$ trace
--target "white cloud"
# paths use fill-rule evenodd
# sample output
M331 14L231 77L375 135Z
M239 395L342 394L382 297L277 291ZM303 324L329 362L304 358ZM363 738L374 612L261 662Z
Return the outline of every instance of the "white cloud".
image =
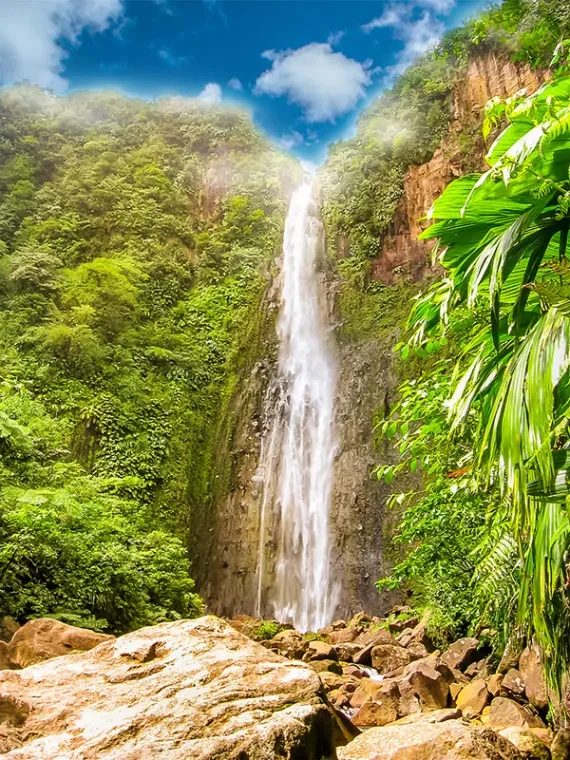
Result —
M339 43L342 38L344 37L345 33L344 31L340 31L333 33L329 34L327 41L329 45L333 46Z
M243 88L242 84L240 80L236 78L231 78L228 83L229 87L237 91L241 91Z
M277 140L278 145L288 151L297 146L305 144L305 139L302 134L297 131L293 131L289 134L286 134Z
M328 43L312 43L296 50L280 51L265 51L262 56L272 61L272 67L261 75L257 80L254 92L258 94L266 94L274 97L285 96L303 109L306 120L310 122L334 121L336 117L350 111L365 94L365 88L372 82L367 63L363 64L340 53L334 52Z
M221 102L222 98L222 91L220 85L212 82L207 84L197 98L202 101L209 104L217 104Z
M411 64L416 57L435 47L440 40L445 30L445 25L428 10L424 10L418 15L415 8L410 5L393 3L386 8L381 16L373 19L361 28L367 33L379 28L391 27L394 31L393 37L403 42L403 46L397 55L397 63L384 69L387 83L400 74ZM429 5L433 8L450 7L450 0L422 0L422 5Z
M178 56L172 53L166 48L161 48L158 52L159 57L165 61L168 65L173 66L181 65L187 63L188 59L184 56Z
M67 54L62 42L77 44L82 31L101 32L121 16L123 0L0 0L0 85L25 80L60 92L66 88L67 82L62 76L63 63Z

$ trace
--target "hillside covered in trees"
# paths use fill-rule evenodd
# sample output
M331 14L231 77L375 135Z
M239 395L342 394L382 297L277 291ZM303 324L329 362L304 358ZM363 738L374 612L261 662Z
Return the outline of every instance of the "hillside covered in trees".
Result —
M0 90L0 450L0 552L2 613L20 620L51 614L68 621L117 632L198 611L201 603L193 590L187 548L201 539L192 530L214 489L216 448L233 424L227 412L249 347L259 328L259 308L266 281L263 271L278 251L288 196L299 177L298 163L270 146L243 112L176 98L150 104L111 93L78 93L62 98L32 87L21 86Z

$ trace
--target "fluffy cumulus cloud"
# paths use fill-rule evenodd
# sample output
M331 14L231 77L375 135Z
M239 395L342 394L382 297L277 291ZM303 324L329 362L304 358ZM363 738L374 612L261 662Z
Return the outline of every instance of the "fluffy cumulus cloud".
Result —
M423 10L410 4L402 3L393 3L385 8L381 16L373 19L361 28L368 33L380 28L392 28L394 38L402 42L403 46L397 55L397 63L385 69L386 79L390 80L405 70L416 57L435 47L441 38L445 30L444 23L434 15L446 12L454 5L454 0L424 0L420 4L424 6Z
M67 84L62 75L66 53L65 44L76 45L83 30L101 32L119 18L122 12L122 0L0 0L0 85L25 80L58 91L64 90Z
M221 102L222 98L222 91L220 85L212 82L207 84L199 95L197 96L199 100L209 104L217 104Z
M228 83L229 87L237 91L241 91L243 88L243 86L240 80L236 78L231 78Z
M312 122L334 121L337 117L351 110L365 94L365 90L371 81L370 63L359 62L333 50L329 43L312 43L298 49L279 52L267 51L262 56L272 61L272 66L257 79L255 90L256 95L265 94L275 97L284 96L302 108L307 121Z

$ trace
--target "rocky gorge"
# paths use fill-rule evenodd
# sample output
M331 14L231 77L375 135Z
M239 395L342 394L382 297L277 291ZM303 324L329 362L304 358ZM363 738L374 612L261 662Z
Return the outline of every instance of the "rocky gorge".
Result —
M426 631L426 620L416 620L407 608L395 608L385 620L358 613L350 622L338 621L315 633L304 635L285 627L266 640L252 640L279 627L273 622L243 617L227 621L211 616L156 625L116 638L46 619L33 620L18 629L8 620L3 632L15 629L9 641L2 643L0 681L0 757L10 760L83 760L141 760L158 757L180 760L371 760L565 760L570 744L570 733L564 729L555 732L545 723L549 695L542 676L540 651L531 643L512 648L497 665L492 663L483 631L480 638L462 638L442 651L435 648Z

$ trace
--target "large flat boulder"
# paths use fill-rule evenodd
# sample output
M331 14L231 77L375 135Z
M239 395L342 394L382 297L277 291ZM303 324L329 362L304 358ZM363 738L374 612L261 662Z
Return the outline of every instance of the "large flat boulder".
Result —
M89 652L55 658L19 671L0 672L0 709L3 730L0 734L0 756L6 760L140 760L148 758L175 760L265 760L299 758L311 760L334 756L332 712L323 701L319 677L307 664L289 661L259 645L218 618L209 616L194 620L185 620L145 628L117 639L105 641Z
M449 720L439 723L417 722L412 725L391 725L378 728L371 728L338 751L339 760L522 760L522 756L512 743L488 729L474 726L460 720Z

